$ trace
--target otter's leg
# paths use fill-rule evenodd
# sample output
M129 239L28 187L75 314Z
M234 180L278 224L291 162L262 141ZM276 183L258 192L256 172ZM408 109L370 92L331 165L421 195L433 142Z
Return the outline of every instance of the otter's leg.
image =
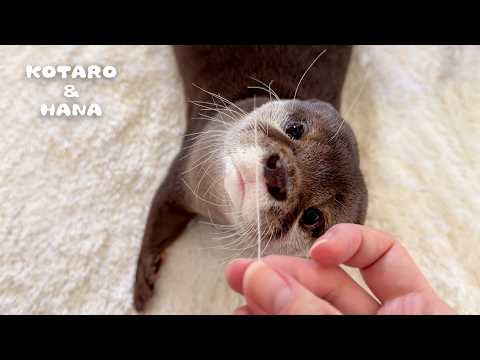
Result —
M171 244L180 234L194 215L186 210L176 201L172 198L172 194L175 194L174 187L174 182L178 180L175 175L175 171L171 171L169 175L165 180L157 191L152 203L148 217L137 265L136 275L134 289L134 306L137 311L144 311L146 304L153 295L155 279L162 261L163 253L167 246Z

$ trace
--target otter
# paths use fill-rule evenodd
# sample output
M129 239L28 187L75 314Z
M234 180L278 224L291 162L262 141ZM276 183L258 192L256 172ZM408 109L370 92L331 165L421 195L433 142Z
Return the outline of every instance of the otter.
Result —
M237 232L244 244L256 244L258 229L261 235L262 255L275 254L305 256L312 243L334 224L345 222L362 224L366 216L368 197L366 186L361 170L356 138L351 128L340 115L341 94L352 52L352 46L258 46L185 46L174 46L174 52L182 77L185 94L188 101L186 133L180 150L152 201L146 224L138 261L134 289L134 308L141 313L153 294L154 284L166 247L174 241L194 216L200 215ZM257 203L259 211L259 223L257 217Z

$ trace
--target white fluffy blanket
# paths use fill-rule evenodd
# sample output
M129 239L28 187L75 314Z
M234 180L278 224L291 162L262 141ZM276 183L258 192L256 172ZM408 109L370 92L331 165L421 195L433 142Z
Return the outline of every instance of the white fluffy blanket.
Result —
M0 48L0 157L0 313L68 314L99 313L133 313L131 293L137 256L150 201L178 147L184 124L184 100L177 69L170 46L11 46ZM480 221L480 140L480 46L363 46L356 48L345 91L343 111L356 132L360 144L362 165L370 193L368 224L392 233L405 245L440 295L460 313L480 313ZM208 247L214 246L211 227L195 222L169 250L157 284L157 292L150 309L151 313L186 314L230 313L241 299L228 290L223 278L222 256ZM43 118L39 116L40 103L62 103L64 80L26 80L24 72L25 64L95 64L116 66L120 72L115 80L74 81L82 103L100 103L105 115L99 119Z

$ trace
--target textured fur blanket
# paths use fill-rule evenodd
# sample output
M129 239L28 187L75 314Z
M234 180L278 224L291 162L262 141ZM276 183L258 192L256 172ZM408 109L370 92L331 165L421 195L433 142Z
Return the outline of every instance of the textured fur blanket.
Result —
M137 256L150 201L179 145L185 122L185 101L172 51L169 46L6 46L0 48L0 114L0 313L68 314L97 313L133 313L131 293ZM480 46L362 46L355 48L343 99L342 112L356 132L361 150L361 161L371 195L367 224L392 233L404 244L440 295L460 313L480 313L480 221ZM216 250L211 227L196 220L168 251L166 261L162 268L150 312L174 314L228 314L241 300L227 288L223 278L225 254ZM115 79L108 81L29 80L25 78L25 64L115 64L119 73ZM74 83L84 104L101 103L104 114L102 118L44 118L39 116L39 104L62 102L63 85Z

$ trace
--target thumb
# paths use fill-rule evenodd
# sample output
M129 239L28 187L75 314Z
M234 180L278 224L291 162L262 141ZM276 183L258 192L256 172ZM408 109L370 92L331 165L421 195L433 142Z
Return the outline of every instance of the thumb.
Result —
M292 315L321 314L341 314L337 309L324 300L316 296L290 276L266 265L262 260L251 264L246 271L243 281L243 292L252 314L288 314Z

